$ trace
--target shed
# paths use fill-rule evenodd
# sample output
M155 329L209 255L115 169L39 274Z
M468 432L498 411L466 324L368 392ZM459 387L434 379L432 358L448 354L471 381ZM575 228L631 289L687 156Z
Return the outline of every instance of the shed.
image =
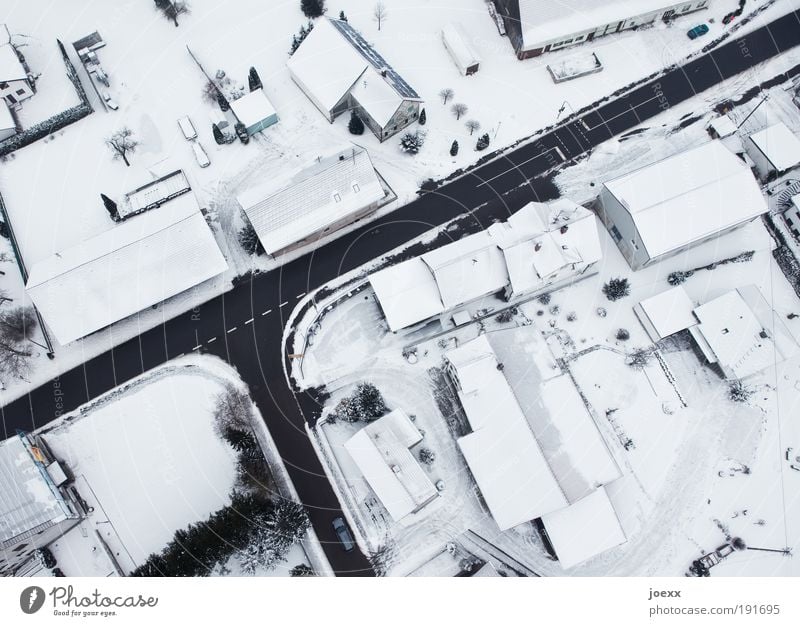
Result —
M782 174L796 167L800 162L800 140L783 122L779 122L750 135L746 140L745 145L746 152L754 162L757 174L763 180Z
M443 43L448 52L461 73L466 76L474 74L479 70L481 61L480 58L469 43L460 25L455 23L449 23L442 28L442 37Z
M693 314L694 305L686 293L683 287L679 285L641 301L632 308L653 342L657 342L671 335L695 325L697 321Z
M231 109L236 117L245 127L249 135L253 135L278 122L278 116L272 104L261 87L249 93L238 99L231 102Z

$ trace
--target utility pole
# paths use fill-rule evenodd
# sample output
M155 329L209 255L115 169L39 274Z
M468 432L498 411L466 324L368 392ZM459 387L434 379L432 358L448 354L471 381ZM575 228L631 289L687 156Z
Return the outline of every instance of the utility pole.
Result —
M737 130L747 121L764 102L766 102L769 97L769 93L766 93L763 98L745 118L737 127Z

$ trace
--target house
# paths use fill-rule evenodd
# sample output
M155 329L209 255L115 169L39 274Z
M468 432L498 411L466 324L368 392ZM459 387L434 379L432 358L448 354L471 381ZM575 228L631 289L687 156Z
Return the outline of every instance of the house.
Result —
M707 130L712 139L723 139L737 133L738 131L738 125L727 115L721 115L708 122Z
M470 44L460 25L453 23L449 23L444 26L442 30L442 37L443 43L455 64L463 75L468 76L474 74L479 70L481 60Z
M17 130L16 122L6 101L2 100L0 103L0 142L16 134Z
M349 439L344 446L366 481L394 520L398 521L421 510L439 496L437 489L409 449L421 442L424 437L402 410L396 409L368 424Z
M784 361L798 354L798 345L780 317L776 315L756 285L749 285L732 290L694 309L695 324L689 330L706 360L720 370L727 379L743 379Z
M619 467L570 379L548 363L548 348L534 327L522 327L483 335L445 353L446 370L456 390L471 432L459 438L457 442L486 503L500 530L505 530L575 504L621 476Z
M779 122L748 136L745 140L745 148L748 155L753 161L758 176L762 181L770 180L800 165L800 140L783 122Z
M159 208L120 222L112 228L81 243L42 260L32 266L26 287L26 291L61 345L77 340L197 286L225 271L227 264L192 193L184 193L162 204Z
M237 120L244 125L248 134L253 135L278 122L278 116L273 106L261 87L231 102L230 107Z
M732 153L720 141L715 140L638 169L604 183L599 198L599 215L631 268L637 270L744 225L769 210L759 187L746 163Z
M290 178L279 179L246 191L238 196L238 201L256 232L266 252L273 256L281 255L309 244L365 217L393 198L393 193L385 185L374 167L367 150L356 146L348 146L320 158L312 165L296 173Z
M354 110L380 141L384 141L418 119L423 101L416 92L362 36L346 21L325 18L316 21L313 29L287 62L291 77L298 86L331 123L341 114L349 110Z
M596 265L602 256L595 217L590 211L566 199L548 203L531 202L503 222L494 224L487 229L371 274L369 280L390 328L394 332L429 321L437 316L460 319L465 309L475 311L504 302L511 302L560 288L596 272Z
M596 0L563 0L556 2L549 0L495 0L495 4L505 23L505 29L519 59L523 59L538 56L546 52L562 49L568 46L591 41L597 37L651 24L659 20L669 20L708 7L711 0L695 0L680 2L673 0L609 0L601 3Z
M47 448L37 439L22 432L0 443L0 576L10 576L31 557L36 550L48 545L79 523L82 516L75 498L66 487L67 477L58 462L52 459Z
M11 108L18 107L21 102L34 95L34 83L25 65L23 57L12 44L9 30L5 24L0 24L0 95Z
M783 213L784 220L795 238L800 239L800 192L789 199L789 206Z
M191 187L185 174L182 170L174 170L125 194L123 201L118 208L118 214L120 218L124 219L151 209L156 208L179 196L191 192Z
M689 328L696 323L693 312L695 305L689 298L684 288L679 285L642 301L633 306L633 310L646 331L651 340L655 343L682 330Z

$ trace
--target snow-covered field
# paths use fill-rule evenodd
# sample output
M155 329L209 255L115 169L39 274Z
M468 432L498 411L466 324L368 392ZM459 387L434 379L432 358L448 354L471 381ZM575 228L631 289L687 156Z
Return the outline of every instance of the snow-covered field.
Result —
M214 412L217 398L227 384L242 385L235 371L214 357L192 355L156 369L101 397L43 430L44 438L55 454L75 474L77 491L95 509L80 525L53 544L52 549L66 575L109 575L115 571L98 540L99 535L114 555L124 573L142 564L151 553L160 551L172 538L176 530L205 519L211 514L230 503L230 493L236 478L236 453L214 430ZM272 570L259 571L259 575L287 575L291 568L301 563L309 564L301 544L289 552L288 560ZM286 472L279 460L270 459L272 469L278 476ZM232 573L240 573L234 556L229 565Z

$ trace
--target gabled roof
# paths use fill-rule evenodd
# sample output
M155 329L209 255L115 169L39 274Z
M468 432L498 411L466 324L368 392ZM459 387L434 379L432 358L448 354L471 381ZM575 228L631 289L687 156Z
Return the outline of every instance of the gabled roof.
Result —
M290 179L278 180L246 191L237 198L267 252L273 254L357 212L382 199L386 194L367 151L357 146L348 146L323 157L319 161L295 174Z
M0 130L16 129L16 125L7 103L4 98L0 98L1 102L0 103Z
M800 140L783 122L779 122L750 135L749 138L769 161L774 169L778 172L784 172L800 164Z
M769 211L760 189L750 170L744 162L732 153L719 141L712 141L698 147L679 153L606 182L604 186L630 214L651 259L657 257L754 218Z
M231 102L230 106L237 119L248 128L265 120L275 115L276 111L263 89L259 88Z
M466 68L473 65L480 63L480 58L471 46L460 25L455 23L448 23L442 29L442 36L448 48L458 61L460 65Z
M11 44L3 42L0 46L0 82L8 82L27 79L27 74L16 53Z
M186 193L153 210L131 218L80 244L62 251L33 265L26 287L27 292L62 345L83 337L187 290L225 271L227 264L192 194Z
M390 329L397 331L445 312L435 279L429 268L418 256L406 261L371 274L369 280L379 302Z
M694 304L689 298L684 288L679 285L639 302L638 307L633 307L637 315L644 314L645 318L643 322L650 338L655 342L697 324L693 314Z

